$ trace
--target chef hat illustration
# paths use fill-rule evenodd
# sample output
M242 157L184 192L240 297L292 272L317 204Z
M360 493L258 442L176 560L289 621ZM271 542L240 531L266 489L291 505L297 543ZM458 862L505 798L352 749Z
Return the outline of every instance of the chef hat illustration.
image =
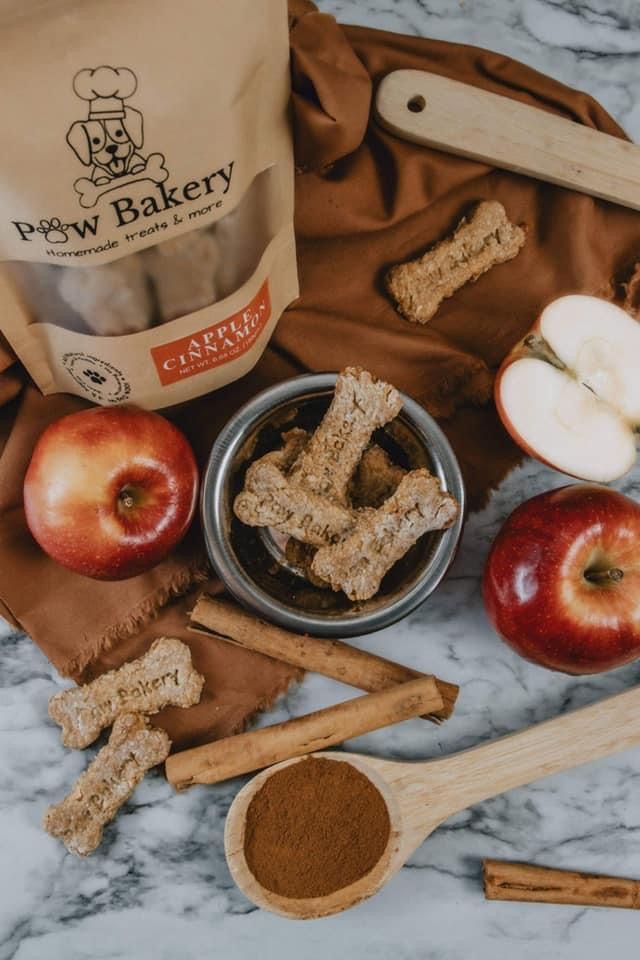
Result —
M73 82L73 90L80 98L89 102L89 112L88 119L122 119L125 115L124 100L132 96L137 87L137 80L134 73L129 68L121 67L100 66L93 69L82 69L75 76Z

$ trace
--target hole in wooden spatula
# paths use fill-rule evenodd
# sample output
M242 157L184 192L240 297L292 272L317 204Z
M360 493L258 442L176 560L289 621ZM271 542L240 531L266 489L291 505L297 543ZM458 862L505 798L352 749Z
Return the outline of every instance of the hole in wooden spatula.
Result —
M407 108L412 112L417 113L421 112L425 109L426 105L426 99L421 95L414 95L407 103Z

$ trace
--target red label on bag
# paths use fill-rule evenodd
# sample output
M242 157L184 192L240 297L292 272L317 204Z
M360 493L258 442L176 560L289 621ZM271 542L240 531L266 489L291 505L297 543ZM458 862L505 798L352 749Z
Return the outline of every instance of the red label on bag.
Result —
M251 302L242 310L221 321L191 335L151 348L151 352L161 384L165 386L237 359L252 348L271 316L271 305L268 282L266 281Z

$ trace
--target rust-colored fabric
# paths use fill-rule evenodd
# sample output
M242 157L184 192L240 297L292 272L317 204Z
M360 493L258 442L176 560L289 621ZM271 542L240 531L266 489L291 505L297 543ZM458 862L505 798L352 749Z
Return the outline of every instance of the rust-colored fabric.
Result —
M220 586L214 581L206 582L205 551L197 522L175 553L147 574L113 584L94 581L64 570L42 552L26 529L22 504L22 482L34 443L48 423L87 404L71 395L43 398L33 386L26 386L20 400L0 408L0 614L30 635L60 672L81 683L143 653L158 635L177 636L190 645L197 669L206 677L202 703L188 710L168 708L154 720L166 729L176 749L239 732L255 712L266 707L301 674L297 668L188 631L188 613L202 588L214 593ZM172 419L186 432L200 462L203 466L215 435L231 413L263 388L299 373L299 369L270 350L247 378L173 412Z
M334 370L357 362L413 395L440 419L460 459L473 507L483 502L488 492L518 460L518 453L499 423L490 399L492 374L510 347L524 334L545 302L569 290L609 295L623 290L640 255L640 214L532 180L406 143L379 129L370 119L371 94L382 75L397 68L422 68L528 102L619 137L624 133L594 100L501 55L469 47L352 27L340 28L307 0L290 0L294 116L298 168L296 219L302 296L285 314L263 359L247 378L170 414L189 436L203 465L217 431L239 405L263 387L305 370ZM0 345L0 423L0 611L28 632L61 671L81 681L144 651L153 637L169 632L187 640L207 681L204 703L190 711L167 710L158 718L178 747L234 732L298 675L290 667L187 632L185 613L197 592L196 582L205 576L201 535L197 525L175 554L150 573L118 585L91 582L58 568L39 551L26 530L21 500L22 479L34 442L46 424L82 403L63 395L44 399L29 385L15 398L20 382L8 367L8 353ZM471 205L481 199L500 199L512 220L527 226L528 242L516 260L497 267L447 300L427 327L417 327L400 318L384 291L382 277L388 265L414 257L451 230ZM171 596L192 587L192 593L163 606Z
M306 368L336 368L355 360L414 396L439 419L460 458L472 506L477 506L517 460L518 452L508 439L488 398L493 373L508 350L526 332L546 302L568 291L610 295L616 279L627 277L640 253L640 214L523 177L402 141L370 122L362 147L340 160L340 146L334 147L335 164L327 171L298 176L296 218L302 299L284 314L275 340ZM447 76L557 113L618 137L625 134L596 101L504 56L470 47L349 27L344 32L374 85L391 69L418 68ZM413 258L453 229L462 215L479 199L500 199L512 220L527 226L527 244L515 260L497 267L444 302L430 324L419 328L400 318L383 287L384 272L391 264ZM305 26L305 41L318 61L327 61L324 18L303 2L298 6ZM343 128L342 147L349 148L349 117L339 113L335 126ZM307 119L310 123L317 114L309 109Z
M358 148L364 138L368 122L372 86L370 77L364 65L357 57L343 30L331 16L317 12L310 0L296 0L289 3L290 17L292 91L291 101L296 135L296 164L298 171L322 170L339 158L345 156Z

